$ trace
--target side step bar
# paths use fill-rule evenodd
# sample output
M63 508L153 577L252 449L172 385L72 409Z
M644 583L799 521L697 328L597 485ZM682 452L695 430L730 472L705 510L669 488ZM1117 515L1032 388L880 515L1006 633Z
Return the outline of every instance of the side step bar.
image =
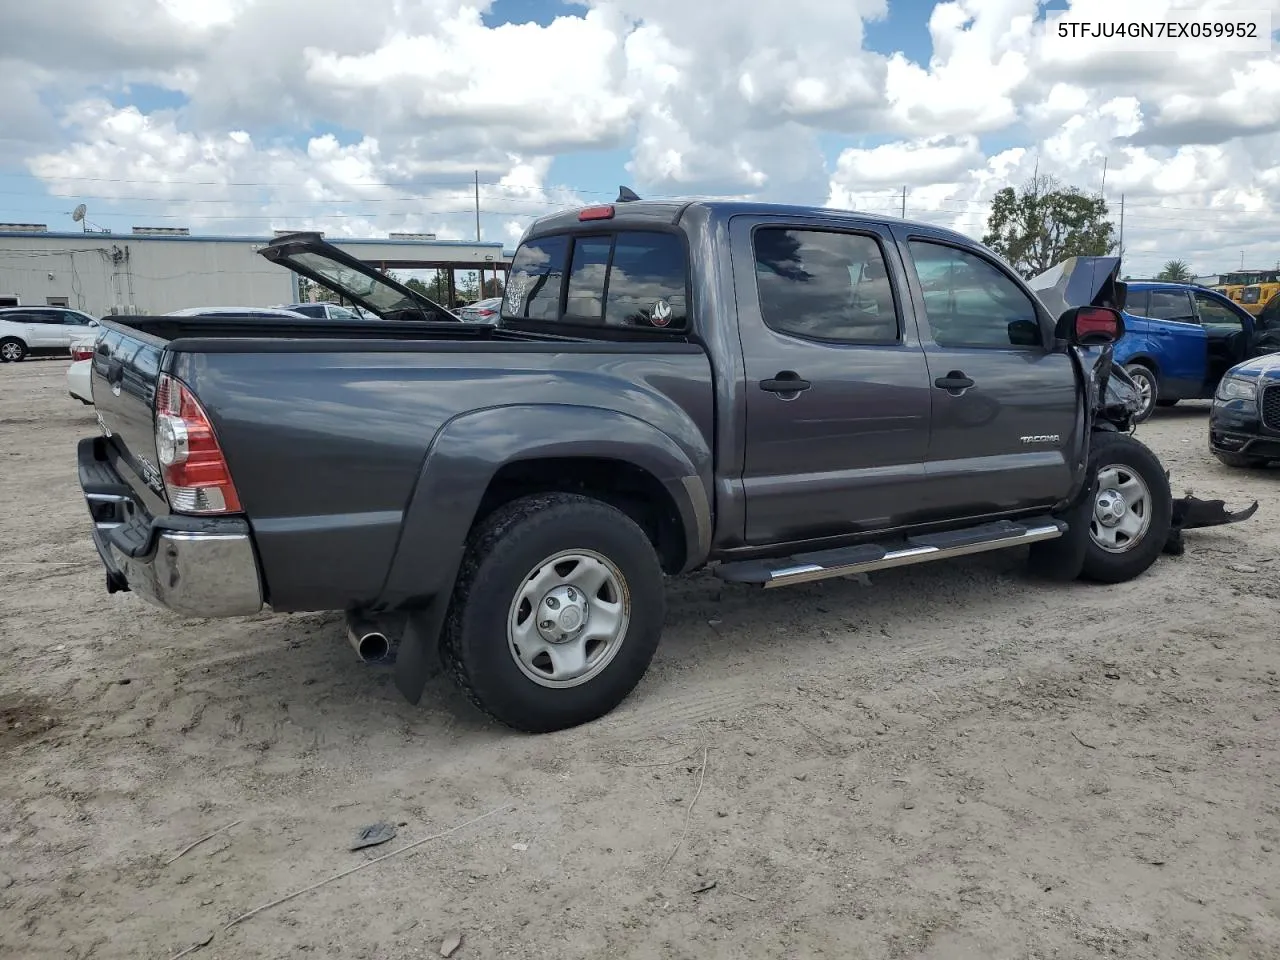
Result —
M1001 521L971 528L909 537L890 545L864 544L779 558L737 561L719 564L715 569L716 575L726 581L759 585L768 588L791 585L962 556L1030 544L1063 536L1067 529L1066 522L1047 516L1018 521Z

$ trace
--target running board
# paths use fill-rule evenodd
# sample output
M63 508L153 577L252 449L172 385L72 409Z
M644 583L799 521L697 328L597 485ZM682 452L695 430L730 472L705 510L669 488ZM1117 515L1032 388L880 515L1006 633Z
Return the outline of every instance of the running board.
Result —
M728 562L715 567L715 574L726 581L758 585L768 588L791 585L946 559L1029 544L1060 537L1067 529L1065 522L1046 516L1019 521L1001 521L976 527L909 537L890 545L866 544L794 555L789 557Z

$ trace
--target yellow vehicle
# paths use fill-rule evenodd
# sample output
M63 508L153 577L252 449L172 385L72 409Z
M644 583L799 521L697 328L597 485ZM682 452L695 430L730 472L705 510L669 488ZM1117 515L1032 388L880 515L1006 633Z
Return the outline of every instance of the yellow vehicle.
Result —
M1252 308L1244 301L1245 291L1251 287L1277 283L1280 279L1280 270L1251 270L1227 273L1220 276L1219 282L1211 288L1221 293L1256 315L1269 297L1262 289L1253 295Z
M1280 291L1280 271L1265 271L1260 273L1258 279L1243 289L1239 302L1244 309L1256 317L1260 314L1265 305Z

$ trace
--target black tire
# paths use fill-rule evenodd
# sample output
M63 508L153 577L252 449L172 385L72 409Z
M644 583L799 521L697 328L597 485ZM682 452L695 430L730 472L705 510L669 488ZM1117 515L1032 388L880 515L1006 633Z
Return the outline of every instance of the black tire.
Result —
M1090 530L1081 574L1083 578L1102 583L1118 583L1131 580L1146 572L1161 554L1170 532L1172 513L1172 498L1168 478L1158 458L1144 445L1128 435L1102 431L1092 434L1089 462L1089 476L1095 484L1101 472L1112 466L1119 467L1140 479L1149 493L1149 520L1144 532L1120 552L1111 552L1101 547ZM1091 509L1087 522L1092 525L1096 520ZM1094 504L1101 492L1095 488Z
M7 337L0 341L0 362L20 362L26 358L28 351L26 344L21 340L15 337Z
M1146 392L1149 399L1133 416L1134 424L1143 422L1150 418L1159 402L1159 388L1156 374L1147 366L1135 363L1125 366L1125 371L1135 383L1141 393Z
M479 525L469 540L444 627L441 648L442 661L462 691L482 711L510 727L532 733L556 731L592 721L610 712L632 692L647 670L658 645L665 614L665 586L659 558L645 533L631 518L608 504L581 495L553 493L523 497L499 508ZM630 598L630 619L611 660L595 675L575 686L553 688L537 683L518 665L508 643L508 620L519 591L543 562L563 551L590 551L611 562L621 577L624 598Z
M1269 462L1266 458L1262 458L1236 453L1212 450L1213 455L1224 465L1232 468L1247 469L1265 467Z

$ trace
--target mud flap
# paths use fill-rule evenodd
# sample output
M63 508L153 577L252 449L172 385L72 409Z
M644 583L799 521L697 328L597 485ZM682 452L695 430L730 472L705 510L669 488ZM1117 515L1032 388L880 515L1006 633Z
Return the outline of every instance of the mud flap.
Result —
M411 612L408 617L395 666L394 679L395 686L411 704L416 705L420 702L427 682L443 672L443 665L438 654L438 643L449 604L447 597L432 603L429 607Z
M1169 534L1164 550L1166 554L1181 555L1185 549L1182 534L1184 530L1238 523L1248 519L1256 513L1260 503L1255 500L1250 507L1235 512L1227 511L1224 500L1202 500L1190 495L1180 498L1175 498L1172 503L1172 520Z

